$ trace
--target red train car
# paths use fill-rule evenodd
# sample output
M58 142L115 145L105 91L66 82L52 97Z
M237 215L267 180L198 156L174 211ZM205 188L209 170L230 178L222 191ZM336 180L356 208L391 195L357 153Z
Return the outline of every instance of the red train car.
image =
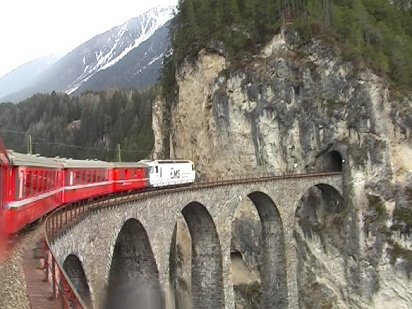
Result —
M7 178L6 176L8 172L9 161L8 160L7 152L0 139L0 254L4 252L4 248L6 244L5 231L5 214L7 187L7 181L6 183Z
M120 192L136 190L141 190L147 188L148 184L147 171L147 165L138 163L130 162L113 163L113 192Z
M103 161L93 160L83 160L63 159L60 160L63 165L64 180L62 186L64 188L63 197L63 203L69 203L94 197L112 192L113 188L112 164Z
M192 183L195 175L193 163L189 161L152 161L113 163L95 160L80 160L47 158L36 155L22 154L6 150L0 139L0 248L2 241L2 234L15 234L26 226L63 204L71 203L113 193L143 190L151 186L159 187L172 185Z
M9 150L8 155L10 163L5 181L7 182L7 193L3 201L6 205L4 209L5 223L5 231L9 234L15 233L27 225L33 222L60 205L62 200L62 191L61 182L62 176L61 165L57 160L32 155L20 154Z

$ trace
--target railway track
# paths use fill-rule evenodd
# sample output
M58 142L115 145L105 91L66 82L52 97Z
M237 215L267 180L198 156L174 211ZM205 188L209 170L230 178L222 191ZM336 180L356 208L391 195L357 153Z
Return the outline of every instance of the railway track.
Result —
M30 270L30 267L36 268L36 262L30 261L30 254L26 253L24 256L27 268L25 268L26 274L28 293L27 298L31 307L3 307L6 308L29 308L33 309L52 308L86 308L80 297L75 289L72 285L61 265L55 259L53 253L50 248L50 244L60 235L69 231L69 229L95 210L110 207L116 207L123 204L137 201L149 198L154 195L163 194L168 194L178 191L188 191L219 186L226 186L236 184L261 182L293 178L315 177L337 175L342 173L320 173L296 175L285 175L281 176L269 175L264 175L260 177L236 177L229 179L222 178L211 181L200 182L193 185L182 187L157 190L153 190L142 192L103 196L92 201L85 201L77 202L61 207L50 214L41 228L34 230L39 231L36 243L32 243L33 249L42 237L41 232L44 232L44 239L40 244L42 253L36 250L42 266L42 270L38 271ZM48 300L47 306L45 308L44 299ZM35 284L31 284L32 280L37 280ZM33 295L39 296L37 301ZM0 308L3 308L1 302L0 300ZM39 284L40 280L44 284Z

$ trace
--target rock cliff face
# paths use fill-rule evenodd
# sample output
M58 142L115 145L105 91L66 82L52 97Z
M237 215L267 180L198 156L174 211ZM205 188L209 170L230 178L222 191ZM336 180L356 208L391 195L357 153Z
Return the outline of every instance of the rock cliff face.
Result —
M165 106L160 99L155 106L154 125L156 141L155 156L165 156L164 149L170 149L170 157L194 160L199 177L213 177L231 174L240 175L269 172L282 173L299 173L343 169L347 191L346 196L326 196L315 189L304 194L296 213L296 245L299 258L298 274L301 306L305 308L409 308L412 304L411 276L412 272L412 244L410 231L412 221L412 99L390 91L388 83L365 68L360 68L342 60L337 50L326 47L318 40L304 45L295 34L286 31L278 35L252 59L235 69L222 55L201 52L195 63L182 65L177 75L179 90L178 101L171 111L171 128L162 127ZM234 256L234 265L248 266L251 273L258 268L245 257L255 256L239 245ZM256 278L252 284L260 284ZM244 265L238 259L246 260Z

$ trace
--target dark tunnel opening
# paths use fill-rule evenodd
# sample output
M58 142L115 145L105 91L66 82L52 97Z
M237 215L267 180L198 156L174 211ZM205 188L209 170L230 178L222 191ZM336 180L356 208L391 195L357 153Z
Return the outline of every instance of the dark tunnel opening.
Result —
M340 152L333 150L319 157L316 164L320 170L320 171L325 172L342 172L343 168L343 163L344 161L342 156Z

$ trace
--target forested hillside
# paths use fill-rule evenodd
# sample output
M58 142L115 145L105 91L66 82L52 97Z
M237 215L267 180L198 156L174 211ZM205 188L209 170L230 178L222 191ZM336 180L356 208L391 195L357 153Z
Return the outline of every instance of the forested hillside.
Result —
M359 64L365 64L379 74L388 76L398 88L407 88L412 82L412 64L409 60L412 50L412 0L259 0L180 0L178 7L178 13L174 21L173 51L173 59L169 59L168 68L165 72L163 83L166 87L166 92L174 82L174 67L181 64L184 59L192 59L203 47L223 54L235 64L240 64L249 58L284 25L294 27L304 39L318 38L340 48L345 58Z
M95 158L105 160L118 160L117 144L120 144L122 161L136 161L146 157L151 152L153 143L153 135L151 127L152 104L157 90L153 88L144 92L134 91L120 91L90 92L77 96L71 96L53 93L46 95L38 94L18 104L0 104L0 134L3 138L8 148L23 152L28 152L31 138L33 153L38 153L45 156L57 156L71 158Z

